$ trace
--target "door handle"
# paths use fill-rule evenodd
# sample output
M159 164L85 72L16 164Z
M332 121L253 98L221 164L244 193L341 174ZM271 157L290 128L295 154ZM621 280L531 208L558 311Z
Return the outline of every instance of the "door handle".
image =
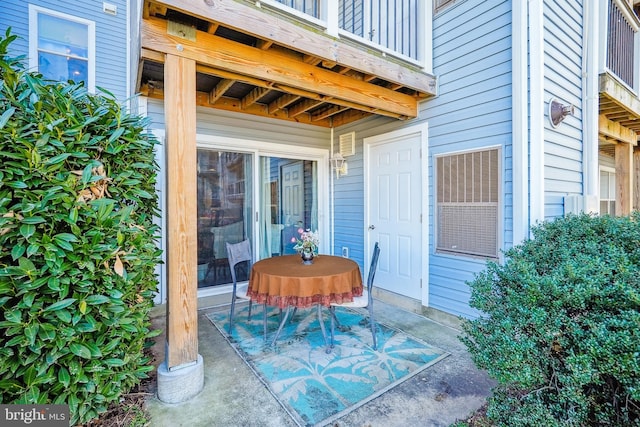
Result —
M374 230L375 229L375 225L371 225L367 228L370 230Z

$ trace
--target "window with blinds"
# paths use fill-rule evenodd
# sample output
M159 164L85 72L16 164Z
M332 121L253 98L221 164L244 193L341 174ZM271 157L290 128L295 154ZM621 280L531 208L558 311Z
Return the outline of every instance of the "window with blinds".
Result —
M500 197L500 165L499 148L486 150L462 153L453 155L440 156L436 158L436 251L441 252L496 258L498 257L498 209Z

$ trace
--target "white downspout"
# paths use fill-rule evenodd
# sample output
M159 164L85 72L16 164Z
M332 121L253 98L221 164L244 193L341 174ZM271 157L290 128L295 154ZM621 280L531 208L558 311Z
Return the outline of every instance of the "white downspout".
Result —
M335 234L335 198L334 175L332 169L331 160L329 164L330 188L330 249L329 253L332 255L334 254ZM332 159L334 155L334 130L332 120L331 118L330 137L330 159Z
M544 18L543 14L544 4L542 0L528 0L530 54L530 166L529 170L530 176L529 190L530 194L530 210L529 227L545 220L545 204L544 200L545 192L544 178L545 124L544 75Z
M515 0L512 4L512 121L512 176L513 190L512 194L513 200L513 234L512 238L514 246L529 237L529 188L528 177L529 163L528 140L528 91L527 31L528 25L526 3Z
M592 9L599 6L587 1L584 5L583 18L583 37L584 49L582 59L582 88L583 130L583 195L598 197L599 193L598 144L598 76L599 40L600 34L598 30L600 26L597 10Z

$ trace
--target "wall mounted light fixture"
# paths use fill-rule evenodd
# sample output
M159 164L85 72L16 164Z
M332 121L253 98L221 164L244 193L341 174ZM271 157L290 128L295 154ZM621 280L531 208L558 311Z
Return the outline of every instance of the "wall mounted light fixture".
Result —
M348 172L347 163L345 159L340 152L334 154L330 161L332 169L335 170L337 180L340 176L347 175Z
M562 121L563 121L566 116L574 114L574 106L570 104L568 105L564 105L557 100L556 98L552 98L549 102L549 119L553 128L557 128Z

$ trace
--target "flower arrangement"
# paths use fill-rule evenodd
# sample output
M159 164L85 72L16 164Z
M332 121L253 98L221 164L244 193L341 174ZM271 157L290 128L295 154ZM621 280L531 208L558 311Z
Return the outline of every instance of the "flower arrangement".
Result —
M314 255L318 256L319 236L317 231L313 232L309 229L305 230L301 228L297 230L300 235L300 238L292 237L290 241L296 245L292 248L298 252L311 251Z

